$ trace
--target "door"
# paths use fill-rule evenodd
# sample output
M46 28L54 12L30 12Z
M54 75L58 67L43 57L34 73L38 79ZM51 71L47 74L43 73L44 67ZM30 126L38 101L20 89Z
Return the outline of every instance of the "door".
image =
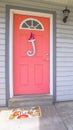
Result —
M13 73L14 95L35 94L49 94L50 92L50 18L35 16L19 14L14 14L13 19L14 24L13 27Z

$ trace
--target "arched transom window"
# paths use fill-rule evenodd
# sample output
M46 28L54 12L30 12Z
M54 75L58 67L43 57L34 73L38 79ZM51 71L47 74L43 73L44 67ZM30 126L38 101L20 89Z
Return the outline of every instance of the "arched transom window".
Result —
M44 29L44 28L41 22L38 20L32 18L28 18L28 19L23 20L20 25L20 29L25 29L34 30L38 30L43 31Z

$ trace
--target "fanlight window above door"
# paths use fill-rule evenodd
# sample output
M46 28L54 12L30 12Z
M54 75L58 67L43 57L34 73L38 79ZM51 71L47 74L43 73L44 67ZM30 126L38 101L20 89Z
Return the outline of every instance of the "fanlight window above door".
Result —
M43 31L44 29L44 28L41 22L38 20L32 18L28 18L28 19L23 20L20 25L20 29L25 29L34 30L38 30Z

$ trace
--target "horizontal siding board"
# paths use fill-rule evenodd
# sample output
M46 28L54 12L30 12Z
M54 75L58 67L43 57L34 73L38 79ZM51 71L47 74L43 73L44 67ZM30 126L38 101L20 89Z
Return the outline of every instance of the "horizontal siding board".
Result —
M66 39L70 40L68 39L73 40L72 35L68 35L68 38L66 33L66 35L62 34L64 35L59 34L59 37L57 34L56 38L59 39L64 39L68 40Z
M67 62L65 63L69 62L72 63L73 61L72 57L57 57L56 59L57 63L59 62L63 63L61 62Z
M5 52L5 45L0 45L0 50L4 50Z
M61 48L59 47L64 48L69 48L69 49L73 48L73 43L68 43L64 42L66 43L59 42L57 43L56 44L56 48Z
M0 39L0 43L1 45L5 44L5 39Z
M0 34L4 34L5 36L5 29L1 28L0 29Z
M3 61L5 61L5 56L0 56L0 62Z
M66 66L66 67L61 66L57 66L56 69L57 72L72 72L73 70L73 66L71 67Z
M1 94L0 96L0 100L5 100L6 96L5 98L5 94Z
M64 38L56 38L56 42L59 43L59 42L62 43L73 43L73 40L72 39Z
M72 37L73 34L68 34L70 33L66 34L65 33L61 34L63 33L59 33L55 36L57 36L57 38L63 38L72 39L73 41L73 35Z
M66 53L62 52L64 53L58 52L56 54L57 57L73 57L73 53L69 53L65 52Z
M0 28L0 34L4 34L5 36L5 28Z
M67 76L73 76L73 71L71 72L66 71L65 73L65 71L63 72L59 71L61 72L57 72L56 75L58 77L67 77L65 76L69 77Z
M0 34L0 39L5 39L5 34Z
M67 76L65 77L56 77L56 81L63 81L61 82L65 81L69 81L73 80L73 76Z
M60 62L56 64L57 66L68 67L73 67L73 62L69 63L71 62L62 62L58 61Z
M57 23L56 28L62 29L73 30L73 24L71 25L59 24L58 25Z
M4 0L0 1L0 7L4 9L5 11L5 5L8 3L4 4L6 3L2 1Z
M0 28L4 28L5 30L5 23L0 23Z
M4 13L0 12L0 18L5 18L5 13L3 12Z
M5 18L1 18L0 16L0 23L5 23Z
M4 84L5 82L5 78L0 78L0 84Z
M5 60L4 62L0 62L0 66L3 66L1 67L5 66Z
M5 106L6 105L6 101L2 99L0 101L0 106Z
M64 95L60 96L60 95L56 97L56 100L59 101L66 101L73 100L73 95L69 94L71 95Z
M58 28L56 30L57 34L73 34L73 30L71 30L63 29L63 30Z
M65 90L66 86L69 88L69 86L73 86L73 80L68 81L70 80L68 80L66 81L61 82L63 81L57 81L56 83L57 87L58 85L57 90L59 86L60 87L64 86L63 87Z
M0 95L5 95L5 90L4 89L0 89Z
M0 13L3 12L1 13L5 13L5 7L2 7L0 2Z
M5 83L0 83L0 89L5 89Z
M66 48L62 47L60 47L56 49L57 52L64 53L62 52L67 53L73 53L73 48L68 48L64 47Z
M57 96L60 95L58 96L67 95L73 95L73 90L72 92L73 88L70 90L71 89L67 90L62 90L64 91L60 90L62 91L57 91Z
M0 71L0 78L5 78L5 73L1 73Z
M65 85L63 86L64 85L58 86L56 87L57 91L57 94L59 90L61 92L62 91L66 91L64 90L68 91L71 90L72 92L73 88L73 85Z
M5 51L1 50L3 51L0 50L0 54L1 56L5 55Z
M5 74L5 67L1 66L0 68L0 72L4 72Z

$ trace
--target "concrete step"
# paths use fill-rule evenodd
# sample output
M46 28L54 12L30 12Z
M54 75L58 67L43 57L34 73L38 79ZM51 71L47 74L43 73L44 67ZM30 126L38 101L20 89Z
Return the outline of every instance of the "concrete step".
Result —
M41 105L39 106L44 105L49 105L53 103L53 97L49 95L36 95L30 96L32 95L28 95L24 96L17 96L10 99L9 98L8 104L8 108L14 108L19 107L23 107L36 106Z

